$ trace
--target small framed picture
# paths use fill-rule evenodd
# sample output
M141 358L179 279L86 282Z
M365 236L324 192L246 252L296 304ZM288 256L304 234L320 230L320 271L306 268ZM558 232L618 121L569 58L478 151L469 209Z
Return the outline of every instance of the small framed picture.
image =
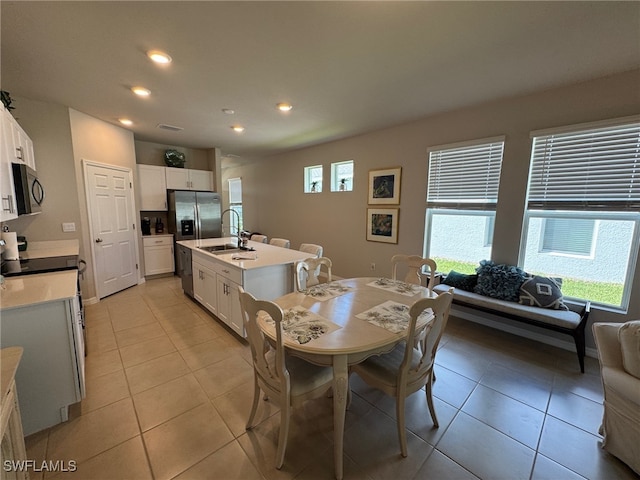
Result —
M386 169L369 171L369 187L368 204L400 204L401 167Z
M367 208L367 240L372 241L397 244L398 226L399 208Z

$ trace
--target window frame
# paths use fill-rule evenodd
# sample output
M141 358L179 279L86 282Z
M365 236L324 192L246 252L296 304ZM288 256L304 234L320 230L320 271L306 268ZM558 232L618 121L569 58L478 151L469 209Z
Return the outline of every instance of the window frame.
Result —
M322 192L323 184L324 170L322 164L315 165L305 166L303 172L303 192L306 194L314 194ZM312 180L312 173L315 169L320 171L320 180ZM314 192L312 184L316 181L319 182L319 187Z
M355 174L354 169L355 165L353 160L347 160L343 161L331 163L331 192L344 192L353 191L354 180ZM349 184L345 183L345 189L341 190L340 188L341 178L339 178L338 170L339 166L349 164L352 166L351 171L351 176L347 178L350 180Z
M434 257L432 241L434 216L446 215L482 216L494 221L485 221L485 227L479 239L480 243L491 251L493 242L493 228L490 239L487 233L487 225L495 224L495 220L506 137L504 135L444 145L435 146L428 148L428 170L424 235L423 242L423 256ZM450 170L463 168L469 166L477 173L472 178L471 198L460 187L448 188L452 183ZM456 188L464 193L456 198ZM447 162L445 158L448 152L452 159ZM436 184L436 193L430 190ZM473 151L478 152L476 158ZM432 175L438 175L435 179Z
M523 220L518 262L524 269L532 218L548 218L595 219L592 247L594 261L597 245L599 224L603 221L626 221L633 222L620 305L599 302L589 299L594 304L613 311L628 312L640 245L640 199L638 187L640 176L640 155L635 145L640 146L640 115L597 122L579 124L531 132L532 143L527 188L526 204ZM586 257L560 253L543 252L550 255L582 258ZM630 141L619 142L617 136L621 138L628 134ZM585 182L580 192L572 185L583 185L579 182ZM538 180L532 197L532 186L534 179ZM630 188L627 195L624 186L628 180ZM625 157L620 157L620 151L625 152ZM554 158L554 147L558 153ZM617 158L625 158L618 163ZM563 184L563 179L571 180ZM574 160L579 158L580 165Z

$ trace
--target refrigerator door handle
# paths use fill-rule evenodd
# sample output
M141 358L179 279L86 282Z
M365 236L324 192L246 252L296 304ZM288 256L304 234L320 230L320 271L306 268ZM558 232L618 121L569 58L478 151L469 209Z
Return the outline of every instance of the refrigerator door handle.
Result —
M197 203L194 208L195 208L196 214L196 226L197 224L196 231L196 237L197 239L201 239L201 232L202 230L200 212L200 207Z
M195 240L200 238L199 223L198 213L196 205L194 203L193 207L194 221L194 236Z

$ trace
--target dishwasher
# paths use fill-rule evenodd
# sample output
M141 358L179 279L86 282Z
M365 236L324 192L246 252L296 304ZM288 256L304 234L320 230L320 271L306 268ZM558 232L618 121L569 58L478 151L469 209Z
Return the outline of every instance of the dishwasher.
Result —
M194 295L193 290L192 254L191 249L182 245L177 245L178 249L177 262L177 267L178 273L181 279L182 287L184 293L193 298Z

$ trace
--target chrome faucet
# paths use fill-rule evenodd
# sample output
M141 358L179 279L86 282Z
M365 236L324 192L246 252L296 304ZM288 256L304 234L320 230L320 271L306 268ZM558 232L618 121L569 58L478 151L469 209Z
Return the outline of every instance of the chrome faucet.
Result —
M235 213L237 220L237 232L235 236L237 237L237 246L238 248L242 248L242 239L241 239L239 227L240 223L240 217L237 211L234 210L230 208L225 210L221 213L221 223L222 227L224 225L222 221L225 213L230 212L231 212ZM231 224L229 230L229 235L234 236L231 231Z

